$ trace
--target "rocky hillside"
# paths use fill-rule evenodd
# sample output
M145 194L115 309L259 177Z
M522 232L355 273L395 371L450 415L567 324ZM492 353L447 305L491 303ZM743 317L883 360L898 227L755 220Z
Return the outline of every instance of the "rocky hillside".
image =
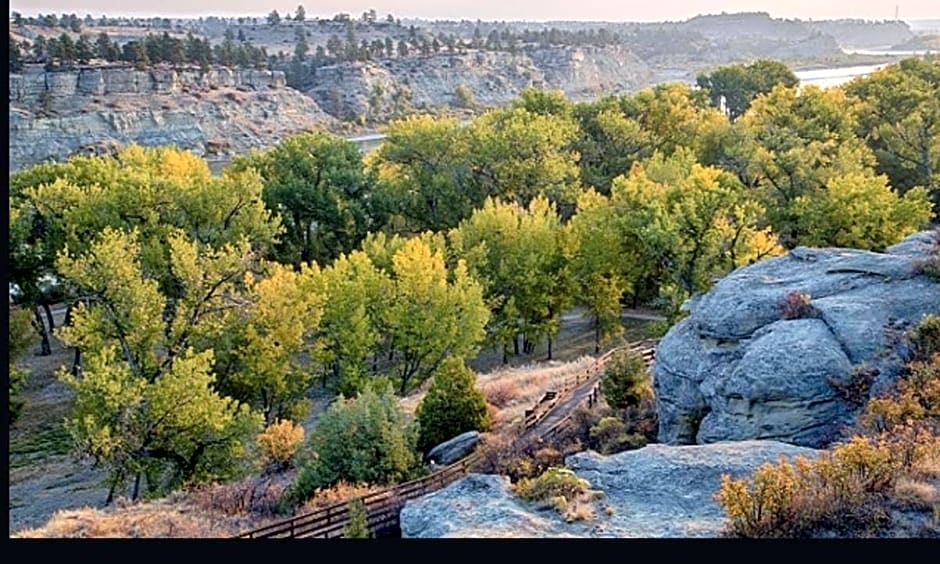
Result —
M330 125L334 120L322 111L312 99L286 86L283 73L276 71L213 69L207 72L164 70L141 71L119 68L90 68L73 71L47 72L34 68L21 74L11 74L9 99L10 167L11 172L47 159L62 159L74 153L105 151L113 144L139 143L145 145L173 144L208 156L241 152L275 143L287 134Z
M927 314L940 312L940 283L921 273L920 264L939 244L932 232L912 235L883 254L850 249L795 248L790 254L739 269L717 283L712 290L690 304L690 315L674 326L659 343L654 371L660 442L675 444L709 443L727 440L770 439L819 448L838 438L844 426L850 423L867 396L892 384L905 351L897 337Z
M496 51L473 51L461 54L445 54L403 59L388 59L381 61L344 63L317 68L308 78L305 90L324 110L337 117L342 118L393 111L401 106L403 94L415 107L456 106L455 90L462 85L469 89L477 103L487 106L505 103L518 95L521 90L529 86L562 90L574 100L635 90L653 82L654 77L647 65L625 48L613 47L557 47L516 54Z
M844 48L874 48L895 45L912 39L914 34L908 23L901 21L892 21L888 20L877 22L861 20L832 20L828 21L810 22L806 24L812 29L831 36Z
M749 474L762 464L800 455L811 459L818 451L771 441L746 441L700 446L671 446L655 444L605 457L593 452L578 453L566 459L566 466L604 495L595 503L594 518L569 523L553 509L540 510L521 500L512 492L508 477L472 474L435 493L407 503L401 513L401 536L417 538L464 537L579 537L602 538L677 537L719 537L724 527L724 514L712 496L719 486L722 473L736 478Z

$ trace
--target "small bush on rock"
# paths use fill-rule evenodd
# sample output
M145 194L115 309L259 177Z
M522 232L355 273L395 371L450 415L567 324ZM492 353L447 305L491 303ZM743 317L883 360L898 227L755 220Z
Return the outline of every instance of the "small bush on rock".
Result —
M788 320L810 318L816 317L816 311L811 302L811 298L810 294L800 291L791 291L786 294L780 305L782 318Z
M821 529L852 530L876 528L884 522L884 516L878 508L879 497L892 487L898 467L888 448L863 437L854 437L850 442L837 447L813 461L797 456L793 464L782 457L777 464L765 464L758 468L751 477L737 480L724 475L716 498L725 510L730 522L730 532L735 536L756 538L765 537L806 537Z
M608 455L626 450L645 446L647 442L646 437L635 433L628 433L626 424L621 420L615 417L605 417L590 429L591 447L603 454Z
M909 334L909 340L913 355L913 361L927 362L935 355L940 353L940 315L932 315L925 316Z
M550 467L538 477L520 480L514 487L516 494L524 500L536 503L541 507L549 507L554 509L565 517L566 521L570 522L591 519L595 514L590 502L603 496L602 492L592 490L588 481L577 476L572 470L561 467Z

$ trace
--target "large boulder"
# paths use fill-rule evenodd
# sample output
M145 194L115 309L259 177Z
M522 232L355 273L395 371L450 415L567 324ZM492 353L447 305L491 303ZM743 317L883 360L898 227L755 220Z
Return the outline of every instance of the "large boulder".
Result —
M723 473L738 478L751 474L761 464L799 455L809 458L815 457L819 451L772 441L741 441L695 446L672 446L656 444L606 457L590 451L567 457L566 465L604 494L595 504L594 518L570 523L552 509L537 509L531 504L522 501L512 492L508 477L472 474L439 491L406 503L401 513L401 536L415 538L463 537L716 537L722 534L726 523L723 511L714 498Z
M940 312L940 284L921 273L922 262L939 244L932 232L912 235L883 253L837 248L813 249L800 247L783 256L738 269L688 305L690 315L674 326L660 342L653 371L659 417L659 441L671 444L702 444L725 440L772 439L810 447L822 447L835 440L856 415L862 401L840 392L862 369L877 374L869 394L879 393L892 385L906 356L897 337L928 314ZM802 314L786 316L782 304L791 292L808 294L811 302Z
M456 461L472 452L479 442L480 436L479 431L468 431L438 445L431 449L427 454L426 459L440 465L446 465Z

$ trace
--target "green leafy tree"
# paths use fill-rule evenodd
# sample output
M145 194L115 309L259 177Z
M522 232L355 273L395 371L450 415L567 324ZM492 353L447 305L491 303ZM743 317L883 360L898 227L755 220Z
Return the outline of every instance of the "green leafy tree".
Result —
M629 172L634 164L650 157L657 151L669 157L680 148L690 149L698 156L704 153L713 136L713 132L726 126L726 119L716 110L708 106L703 95L682 84L673 83L642 90L636 94L604 98L596 102L577 105L574 111L580 125L580 134L575 147L581 156L580 165L582 181L604 195L609 194L613 179Z
M892 187L902 194L917 186L925 187L933 200L935 214L940 210L940 100L936 93L940 90L940 61L936 57L923 60L912 58L884 68L868 76L856 79L846 86L847 93L860 102L858 109L859 115L858 132L865 140L877 159L877 171L888 175Z
M475 375L461 360L451 359L443 363L435 373L430 389L417 408L416 415L419 430L417 448L426 454L431 448L462 433L470 431L488 431L491 424L488 413L486 400L482 393L475 388L476 380Z
M465 259L474 277L482 282L486 302L493 313L487 331L491 345L502 345L505 359L508 344L513 343L514 354L519 354L517 335L524 336L523 349L528 354L541 338L554 336L559 327L560 313L572 303L573 286L564 255L566 240L560 219L554 207L545 197L537 196L526 209L517 203L502 203L489 199L470 217L448 234L455 254ZM549 358L551 354L551 341L549 341Z
M485 336L485 329L490 313L483 299L483 291L479 283L469 275L466 264L461 259L449 273L445 265L443 252L433 250L422 238L411 238L392 257L392 283L388 305L383 311L383 321L390 347L401 395L430 377L447 358L467 359L477 352Z
M436 119L429 116L415 116L392 122L386 130L386 138L370 162L378 181L377 198L388 216L388 228L395 231L416 232L427 230L437 231L454 227L484 201L480 194L471 190L468 179L465 135L455 119Z
M881 251L928 224L931 214L931 205L925 189L921 187L912 188L901 198L887 184L887 177L869 174L855 173L830 179L823 191L813 196L800 196L794 202L794 208L799 211L798 230L804 234L803 243L812 246L834 246L869 249Z
M723 107L732 122L745 113L756 96L770 92L778 83L790 88L796 87L800 81L786 65L778 61L760 59L748 64L739 64L723 66L710 73L700 74L697 78L697 85L707 91L711 104L717 108Z
M326 264L342 253L347 253L358 246L370 225L368 198L371 181L363 168L361 156L355 144L338 137L323 133L304 133L289 138L266 151L236 160L234 168L240 170L255 169L260 173L264 186L263 197L267 208L280 216L285 232L275 249L277 258L283 262L294 265L318 263Z
M767 218L785 247L790 248L802 244L814 235L801 232L800 213L806 209L805 199L815 200L823 197L824 187L835 177L853 174L865 174L875 162L873 154L856 135L857 120L844 93L837 89L823 90L810 86L799 91L779 85L768 94L760 96L754 101L749 112L734 125L743 132L743 142L746 146L747 162L744 183L757 188L767 209Z
M160 293L158 282L144 275L136 233L127 234L107 228L95 239L87 253L79 256L61 253L57 262L58 272L81 290L83 301L75 310L73 323L58 332L64 343L86 351L80 378L62 369L58 375L76 394L74 410L66 425L78 451L108 469L111 490L109 497L130 478L134 478L133 499L139 496L142 476L146 478L149 491L160 492L189 482L225 479L238 474L247 454L246 444L259 430L261 418L246 406L214 390L213 350L196 351L189 336L199 329L198 312L175 315L167 327L164 317L168 300Z
M641 274L636 270L639 263L636 246L626 236L616 209L607 197L590 190L579 198L577 212L567 226L571 242L566 252L577 289L578 301L585 304L594 318L595 339L595 353L599 352L602 339L620 334L623 330L621 319L621 300L624 294L633 290L633 281Z
M294 20L298 22L303 22L306 18L306 13L304 7L299 4L295 12Z
M454 94L455 106L459 108L472 108L476 105L473 93L466 85L461 83L455 89Z
M580 190L578 156L572 147L577 133L577 125L573 120L558 116L535 114L521 107L491 111L476 119L466 128L469 142L469 165L471 193L479 196L514 201L525 207L538 196L544 196L554 203L564 217L569 217Z
M314 353L324 379L329 375L337 382L339 392L351 398L364 389L369 353L377 353L383 335L380 331L385 299L390 290L391 281L387 273L377 269L365 253L357 251L347 255L341 255L322 271L316 282L320 293L326 297L322 318L317 333L317 346Z
M390 388L378 386L378 390L368 389L354 399L338 398L318 420L305 446L313 455L302 467L289 496L296 502L303 502L318 488L328 487L342 480L355 483L390 484L406 480L415 476L420 466L420 460L415 450L415 435Z
M733 176L716 168L699 166L689 150L681 150L668 159L659 154L644 165L636 165L630 175L616 178L612 190L612 202L622 219L625 239L636 242L641 275L636 285L656 287L669 315L675 315L683 301L695 293L709 289L713 279L724 275L733 269L781 252L776 235L761 225L765 212L763 208Z

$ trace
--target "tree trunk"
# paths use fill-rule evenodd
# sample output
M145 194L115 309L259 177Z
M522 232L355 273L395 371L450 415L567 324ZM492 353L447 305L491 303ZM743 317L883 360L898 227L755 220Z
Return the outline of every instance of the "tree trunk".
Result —
M519 347L519 336L515 335L513 338L514 352L514 356L518 356L520 352Z
M551 361L553 359L552 356L552 350L553 340L551 336L548 336L547 343L547 360Z
M105 505L110 505L113 501L114 495L118 482L117 480L113 480L111 484L108 495L105 502Z
M502 364L507 366L508 362L508 348L507 346L504 342L501 347L502 349Z
M595 314L595 345L594 354L598 354L600 350L599 341L600 343L600 329L599 316Z
M45 313L48 324L50 334L54 332L55 328L55 324L51 308L48 302L44 301L41 304Z
M47 356L51 355L51 346L48 332L44 321L38 307L34 308L34 324L40 333L41 339L41 356Z
M141 480L141 473L138 471L136 474L133 491L132 498L133 501L137 501L139 497L140 484Z
M79 348L75 346L74 350L73 363L71 370L71 374L75 377L80 377L82 370L82 365L81 352Z

